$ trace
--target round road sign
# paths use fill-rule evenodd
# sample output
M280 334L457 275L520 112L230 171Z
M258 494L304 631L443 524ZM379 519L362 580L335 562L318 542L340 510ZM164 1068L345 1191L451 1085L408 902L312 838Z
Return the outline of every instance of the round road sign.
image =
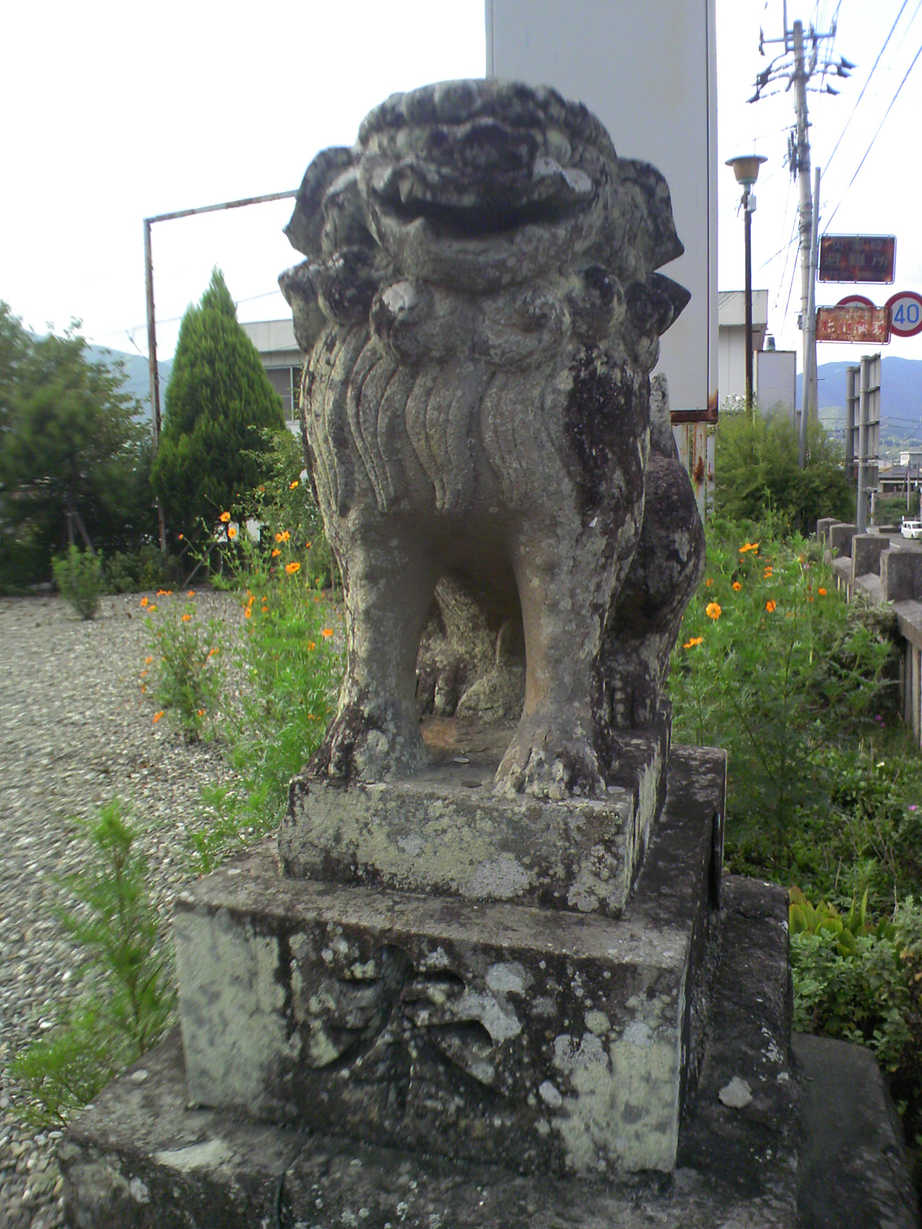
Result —
M912 291L897 292L889 298L885 306L890 310L891 328L891 333L901 337L910 337L922 332L922 295Z
M863 306L872 308L875 306L871 299L859 294L849 294L838 301L837 306Z

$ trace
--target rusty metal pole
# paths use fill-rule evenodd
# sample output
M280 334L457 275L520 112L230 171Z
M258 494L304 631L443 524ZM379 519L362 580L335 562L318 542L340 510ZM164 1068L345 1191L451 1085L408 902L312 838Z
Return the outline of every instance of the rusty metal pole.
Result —
M156 339L151 233L151 224L154 219L144 219L145 280L149 369L150 396L153 430L153 456L157 455L161 431L161 422L159 380ZM166 530L164 513L161 500L157 497L158 536L161 553L166 553Z

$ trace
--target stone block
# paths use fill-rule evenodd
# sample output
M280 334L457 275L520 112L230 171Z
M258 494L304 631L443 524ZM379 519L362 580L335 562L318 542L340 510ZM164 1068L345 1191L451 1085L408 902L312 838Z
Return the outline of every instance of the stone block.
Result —
M882 554L880 567L882 594L884 600L894 602L917 600L922 599L922 552L913 550L891 549Z
M723 807L723 754L682 750L669 780L681 787L658 821L633 898L620 919L504 902L485 902L285 878L265 852L200 881L178 899L175 926L181 1017L189 1094L200 1103L339 1132L375 1145L398 1146L504 1165L518 1171L594 1175L674 1167L681 1113L700 1044L696 973L703 963L713 904L715 837Z
M832 525L838 523L835 517L825 517L818 520L816 524L816 535L819 540L823 542L827 540L829 530Z
M831 525L828 532L827 543L830 550L840 557L850 556L852 539L860 532L855 524L838 522Z
M851 580L853 584L860 577L870 573L879 574L881 556L890 546L890 540L877 534L856 534L852 540L851 555Z
M566 797L556 802L522 794L500 795L493 789L494 760L470 753L436 765L410 779L378 784L339 785L300 777L292 783L288 813L279 833L279 850L285 871L292 876L465 897L470 900L505 901L619 916L627 901L648 841L651 823L661 804L668 742L664 736L622 738L621 756L627 783L609 787L601 798Z

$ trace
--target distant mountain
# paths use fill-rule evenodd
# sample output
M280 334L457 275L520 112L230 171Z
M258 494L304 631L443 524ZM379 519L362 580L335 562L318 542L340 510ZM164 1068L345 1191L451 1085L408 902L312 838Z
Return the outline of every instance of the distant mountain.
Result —
M910 445L922 446L922 361L895 357L883 357L881 367L881 452L886 448L891 452ZM823 364L818 367L818 399L820 419L829 431L835 434L844 431L846 395L846 371L854 362L843 361ZM800 407L802 392L802 376L797 375L797 402Z
M140 403L145 421L151 418L149 360L144 356L87 344L86 351L88 357L95 363L113 365L120 362L125 374L124 389ZM173 363L168 360L158 362L161 405L162 412L164 395Z

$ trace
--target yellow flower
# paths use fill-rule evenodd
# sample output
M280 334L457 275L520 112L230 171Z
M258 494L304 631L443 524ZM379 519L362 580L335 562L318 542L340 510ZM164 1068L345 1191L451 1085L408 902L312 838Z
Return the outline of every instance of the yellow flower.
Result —
M227 511L223 511L220 515L219 519L223 524L229 522L231 518L231 514Z
M191 621L192 616L188 613L184 613L182 616L182 621L187 622Z
M333 636L334 633L332 628L323 628L321 631L321 635L326 639L328 639Z
M693 637L683 644L683 649L688 649L697 646L703 642L703 636L696 637Z
M298 561L292 561L285 565L285 571L289 574L293 574L299 571L301 566Z
M228 539L232 539L237 536L237 528L233 526L229 526L227 530L227 535Z
M738 549L740 554L752 551L758 551L759 546L759 542L747 542Z
M722 613L722 609L717 602L710 602L705 609L705 615L715 621L719 619Z
M776 601L769 599L765 604L765 610L769 613L773 613L776 609Z
M152 722L155 724L159 722L163 718L164 714L164 710L160 710L153 715Z
M289 489L292 490L296 489L299 485L299 481L297 479L292 481L289 485Z
M738 581L733 581L731 588L735 591L740 591L742 587L741 583Z

